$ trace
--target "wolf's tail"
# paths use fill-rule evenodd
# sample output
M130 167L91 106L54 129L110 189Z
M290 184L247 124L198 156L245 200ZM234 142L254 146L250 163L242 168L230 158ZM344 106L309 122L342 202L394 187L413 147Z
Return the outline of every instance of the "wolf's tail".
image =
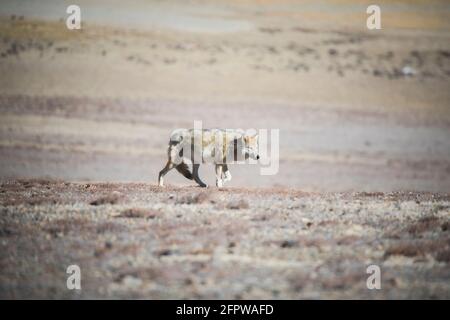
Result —
M179 143L183 140L183 136L184 130L180 129L173 131L170 137L170 144L174 145Z

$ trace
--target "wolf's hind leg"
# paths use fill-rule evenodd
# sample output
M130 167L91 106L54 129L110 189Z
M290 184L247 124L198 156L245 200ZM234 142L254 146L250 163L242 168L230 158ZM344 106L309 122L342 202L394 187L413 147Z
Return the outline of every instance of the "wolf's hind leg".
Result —
M194 178L192 174L189 170L189 168L187 164L183 162L182 163L176 166L176 170L182 174L185 177L190 180L193 180Z
M165 167L160 171L158 181L159 186L163 186L164 182L164 177L167 173L168 172L175 167L175 164L171 162L170 158L167 162Z
M200 165L194 163L193 166L193 171L192 175L195 181L202 187L207 187L208 185L203 182L202 181L199 176L198 174L198 170Z

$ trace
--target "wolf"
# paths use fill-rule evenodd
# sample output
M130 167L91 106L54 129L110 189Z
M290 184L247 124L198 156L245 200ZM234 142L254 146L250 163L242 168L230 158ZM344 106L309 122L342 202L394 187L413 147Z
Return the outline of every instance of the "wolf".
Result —
M199 166L203 163L210 163L215 165L216 181L216 186L221 187L232 178L227 164L248 159L260 160L259 156L258 135L256 131L252 132L237 129L233 130L213 129L176 129L170 136L168 148L168 159L166 165L159 173L158 182L159 186L163 186L164 182L164 177L170 170L174 168L186 178L195 181L200 187L208 187L199 177ZM192 171L189 170L189 165L192 165Z

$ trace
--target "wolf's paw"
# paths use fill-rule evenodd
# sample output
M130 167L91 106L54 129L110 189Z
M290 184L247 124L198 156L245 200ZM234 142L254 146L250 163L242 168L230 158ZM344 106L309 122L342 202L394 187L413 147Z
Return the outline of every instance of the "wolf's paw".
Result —
M216 182L216 186L220 188L223 187L223 180L221 179L217 179Z
M223 180L224 182L231 181L231 179L232 177L230 172L228 171L226 171L226 172L222 174L223 178Z

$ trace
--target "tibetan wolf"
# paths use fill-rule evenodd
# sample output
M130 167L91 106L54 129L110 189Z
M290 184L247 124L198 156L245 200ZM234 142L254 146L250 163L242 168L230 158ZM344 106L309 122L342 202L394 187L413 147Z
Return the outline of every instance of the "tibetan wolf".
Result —
M198 174L199 167L201 163L210 163L215 164L216 182L216 187L222 187L225 182L231 180L231 175L227 165L231 163L248 159L259 160L258 147L258 136L256 131L250 133L243 130L201 129L177 129L171 134L168 149L168 160L164 168L160 171L158 182L161 187L164 182L164 177L170 170L174 168L188 179L193 180L202 187L208 187L200 178ZM191 164L192 171L188 169Z

